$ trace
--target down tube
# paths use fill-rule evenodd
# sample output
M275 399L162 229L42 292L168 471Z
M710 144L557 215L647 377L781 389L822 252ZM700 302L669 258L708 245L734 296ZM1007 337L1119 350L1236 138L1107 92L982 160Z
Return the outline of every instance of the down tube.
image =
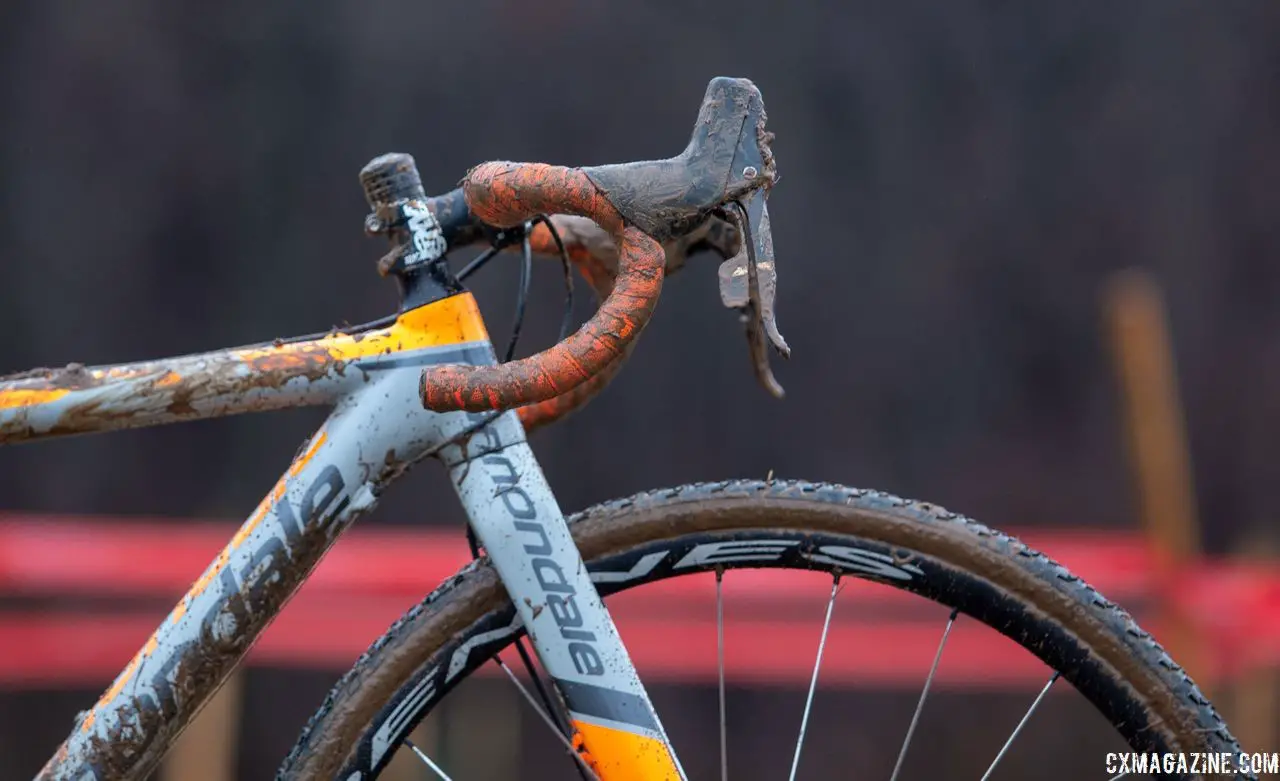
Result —
M374 505L379 489L402 472L405 461L430 446L465 430L464 417L423 412L418 395L418 366L409 366L387 372L343 400L243 526L91 710L82 714L72 733L39 775L40 780L146 779L177 736L239 662L253 642L310 573L339 534ZM476 346L478 362L491 354L487 344Z
M684 777L660 723L613 622L591 580L555 498L525 438L525 432L514 412L507 412L474 436L461 455L452 449L448 460L453 481L478 537L504 583L544 667L563 696L588 755L602 781L676 781Z

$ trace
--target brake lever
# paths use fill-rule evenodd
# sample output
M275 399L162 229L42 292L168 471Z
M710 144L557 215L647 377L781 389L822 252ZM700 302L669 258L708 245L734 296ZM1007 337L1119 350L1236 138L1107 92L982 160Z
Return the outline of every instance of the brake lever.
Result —
M760 188L750 193L745 204L739 201L733 202L732 219L736 222L741 240L737 254L721 264L718 274L721 299L725 307L738 310L746 331L754 373L763 387L776 398L784 398L785 391L773 375L769 362L768 349L770 345L785 358L790 358L790 349L777 327L775 312L776 284L777 277L769 217L766 202L768 189Z

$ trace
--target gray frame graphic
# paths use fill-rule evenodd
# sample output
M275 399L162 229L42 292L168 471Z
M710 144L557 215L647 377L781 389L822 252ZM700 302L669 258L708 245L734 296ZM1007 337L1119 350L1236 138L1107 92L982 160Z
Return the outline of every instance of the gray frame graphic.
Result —
M571 719L668 741L611 618L592 583L516 413L434 413L423 409L418 384L422 367L440 363L493 364L493 346L486 340L333 359L321 336L153 362L32 372L0 379L0 445L57 436L308 405L333 405L333 412L229 544L91 710L82 712L71 734L43 770L40 779L144 779L343 532L377 504L379 495L414 463L434 454L445 464L472 526L508 590L543 666L569 707ZM354 340L387 335L374 324Z

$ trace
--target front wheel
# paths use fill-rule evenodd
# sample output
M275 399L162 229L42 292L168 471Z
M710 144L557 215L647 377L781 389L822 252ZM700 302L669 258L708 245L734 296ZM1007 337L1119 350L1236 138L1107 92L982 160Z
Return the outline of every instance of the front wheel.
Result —
M1136 752L1204 752L1235 757L1241 750L1218 714L1187 675L1130 615L1057 563L1008 536L933 505L836 485L785 481L734 481L653 491L599 505L570 518L573 535L603 596L678 576L704 572L766 567L811 570L875 581L928 598L997 630L1035 655L1090 701ZM283 765L278 778L365 781L376 778L412 729L456 684L523 634L506 592L493 569L483 559L468 566L401 618L335 687Z

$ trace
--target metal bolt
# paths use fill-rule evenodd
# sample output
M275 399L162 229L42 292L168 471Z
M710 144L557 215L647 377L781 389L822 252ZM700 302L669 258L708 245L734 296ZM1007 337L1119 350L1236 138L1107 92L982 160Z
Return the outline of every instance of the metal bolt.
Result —
M749 179L753 179L759 174L756 168L752 166L748 166L743 169L742 174L744 178Z

